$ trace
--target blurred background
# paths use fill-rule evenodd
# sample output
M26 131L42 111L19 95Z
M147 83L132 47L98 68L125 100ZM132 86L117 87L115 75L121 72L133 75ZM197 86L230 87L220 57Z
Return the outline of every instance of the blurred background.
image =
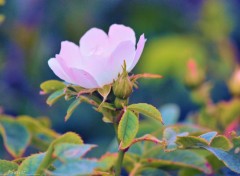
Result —
M139 89L134 91L131 102L145 102L160 107L168 103L175 103L180 109L180 120L184 119L190 112L198 110L199 105L193 102L184 83L187 66L187 61L191 58L195 59L198 65L205 71L206 79L211 82L213 86L211 96L214 102L231 99L231 95L228 89L226 82L229 78L240 61L240 1L236 0L227 1L221 0L134 0L130 1L124 0L70 0L4 0L0 0L0 12L0 112L15 116L25 114L35 117L46 116L50 118L53 129L60 133L68 131L74 131L80 134L86 143L94 143L100 146L94 150L94 156L100 156L105 150L114 136L114 131L110 125L102 122L102 117L88 105L81 105L68 122L64 123L64 117L69 104L63 100L49 108L45 102L47 97L39 95L39 86L41 82L51 79L58 79L49 68L47 63L48 59L59 53L61 41L66 40L78 43L80 38L89 28L96 27L103 29L107 32L110 25L114 23L124 24L131 27L135 30L137 38L144 32L147 40L143 54L133 73L158 73L165 77L160 80L140 80ZM6 154L1 154L3 158L10 157Z

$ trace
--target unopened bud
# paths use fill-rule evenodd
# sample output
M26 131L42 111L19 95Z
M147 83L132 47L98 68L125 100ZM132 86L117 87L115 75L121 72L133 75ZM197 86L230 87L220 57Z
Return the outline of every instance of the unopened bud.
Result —
M228 86L229 88L231 93L235 96L240 96L240 68L238 68L238 70L237 68L230 79L229 84L228 82Z
M203 82L205 78L205 74L204 74L203 70L199 69L199 68L195 60L193 59L189 59L187 63L187 69L185 77L185 82L186 86L190 87L191 88L195 88L201 85Z
M132 92L133 88L133 84L129 78L128 74L126 70L122 70L124 71L119 75L118 79L114 82L113 87L113 92L116 97L123 99L127 99L130 95Z

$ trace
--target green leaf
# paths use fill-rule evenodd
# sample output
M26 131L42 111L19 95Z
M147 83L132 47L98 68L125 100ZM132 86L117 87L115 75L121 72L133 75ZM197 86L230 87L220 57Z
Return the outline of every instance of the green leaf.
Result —
M178 136L176 142L179 146L181 148L189 148L193 147L192 148L196 147L207 146L209 145L208 141L202 138L194 136Z
M117 153L107 153L101 157L98 162L98 166L97 169L103 171L109 171L114 165L117 159Z
M141 176L172 176L163 170L152 168L144 168L142 172L141 171Z
M128 106L127 109L132 110L136 112L140 113L144 115L155 119L161 122L162 124L163 122L162 117L160 111L159 113L158 109L151 105L144 103L140 103L136 104L133 104Z
M0 160L0 175L6 174L9 173L9 174L12 173L17 170L18 166L16 163L10 161L4 160Z
M55 175L63 175L80 176L84 176L92 174L94 170L97 166L97 161L93 160L82 159L80 160L76 160L62 164L61 166L57 168L52 172L50 172L50 174Z
M236 153L234 153L234 150L233 150L229 152L224 151L220 149L214 148L212 147L204 146L202 147L206 149L215 155L219 160L223 161L223 162L228 168L237 173L240 173L240 152Z
M61 90L58 90L52 93L48 98L46 102L49 106L51 106L57 101L64 96L65 92L64 94L64 89L59 89Z
M123 149L127 148L132 142L136 135L138 131L139 123L138 117L131 111L130 110L126 110L123 115L120 121L118 128L118 136L121 141L120 148Z
M78 99L77 99L71 103L67 111L67 113L65 117L65 121L67 121L73 113L78 106L79 105L80 105L82 101L81 100L79 97Z
M219 135L215 137L212 141L210 145L211 145L211 147L217 148L228 151L229 150L233 147L233 145L229 140L228 138L222 135Z
M36 147L44 151L45 151L53 140L59 136L56 132L50 129L45 127L46 126L41 124L38 120L33 118L29 116L18 116L17 121L25 126L31 134L32 138L32 139L31 143Z
M21 156L23 154L30 142L31 138L29 131L26 128L26 127L14 120L15 119L4 117L6 118L0 118L0 131L3 137L4 145L9 153L14 157L17 158Z
M217 132L216 131L212 131L212 132L205 133L199 136L201 138L206 139L204 140L208 141L209 145L210 144L217 134Z
M28 157L22 162L17 171L20 174L18 175L24 176L31 175L35 175L38 168L39 168L40 164L43 160L46 154L47 153L42 153L38 154L35 154Z
M165 152L162 150L153 150L152 152L147 155L147 159L142 159L142 165L145 167L163 168L166 170L170 170L186 168L190 168L198 170L207 174L208 174L212 173L211 168L207 167L208 163L206 159L202 156L196 153L189 150L177 150L170 152Z
M186 136L190 133L186 132L184 132L178 131L176 132L173 128L169 127L170 128L166 128L163 133L163 137L167 142L166 150L170 151L173 150L177 149L177 145L176 143L177 137L182 136Z
M106 100L106 99L109 94L111 90L111 85L109 84L110 85L106 85L101 88L98 89L99 94L103 97L104 100Z
M78 159L82 157L89 151L93 148L97 146L95 145L84 144L78 145L80 144L61 143L61 144L56 145L53 154L56 157L61 161L68 162L66 161L74 160Z
M66 143L79 144L83 144L83 142L81 138L78 134L71 132L69 132L65 134L54 140L49 147L43 160L40 164L40 165L36 173L37 174L42 174L45 168L46 169L47 169L51 163L55 160L52 155L54 151L55 146L62 143Z
M43 91L43 92L47 94L47 93L51 93L56 91L60 89L62 89L66 86L65 85L64 83L57 80L49 80L47 81L46 81L42 83L41 83L40 87Z

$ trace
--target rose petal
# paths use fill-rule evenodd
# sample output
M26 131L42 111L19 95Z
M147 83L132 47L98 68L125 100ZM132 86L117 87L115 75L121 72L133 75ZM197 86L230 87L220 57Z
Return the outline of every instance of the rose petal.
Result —
M120 43L124 41L129 41L130 39L135 46L136 42L136 39L134 31L129 27L123 26L125 25L114 24L110 26L108 34L109 35L109 39L114 50L116 46Z
M80 50L79 46L71 42L67 41L63 41L62 43L61 41L61 49L59 55L60 55L63 60L64 58L65 63L69 66L72 67L70 66L80 67L82 64Z
M109 57L104 57L96 55L91 55L93 56L89 56L86 60L84 57L85 62L84 63L83 69L88 71L95 79L99 85L105 85L105 83L111 83L112 79L112 76L110 72L108 72L109 66L108 62L107 64L108 58Z
M134 68L138 61L143 51L145 44L146 40L144 36L144 35L143 33L140 37L139 41L138 42L136 51L134 59L131 65L128 69L127 71L129 71L129 72Z
M51 58L48 62L49 67L51 68L55 75L62 79L63 80L70 83L73 83L73 81L70 77L62 67L58 61L57 59L53 58Z
M80 47L81 53L87 56L95 54L96 55L105 54L105 52L107 52L109 47L108 46L108 38L107 34L103 31L97 28L92 28L84 34L84 35L80 40Z
M120 43L117 47L112 54L110 59L108 63L109 63L109 74L112 74L114 80L115 79L116 79L118 75L118 73L121 73L122 71L122 67L124 63L124 59L126 62L127 68L130 66L133 61L135 54L135 48L134 44L130 41L126 41L121 43Z
M76 84L82 87L87 88L96 88L100 87L96 81L91 74L84 70L80 69L73 68L69 68L71 72L71 74L75 82L75 84Z
M60 55L56 55L56 58L59 64L72 80L73 81L69 83L71 83L82 86L82 87L87 88L95 88L99 87L98 83L97 82L94 78L89 72L85 71L86 70L90 70L90 71L94 68L85 67L85 69L83 68L70 67L66 65L65 61ZM92 60L93 62L95 61L93 60Z

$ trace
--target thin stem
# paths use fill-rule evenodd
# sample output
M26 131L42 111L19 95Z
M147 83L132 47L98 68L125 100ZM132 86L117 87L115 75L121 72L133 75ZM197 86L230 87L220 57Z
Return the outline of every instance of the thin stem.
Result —
M122 165L125 152L125 150L119 150L118 152L118 156L117 161L115 167L115 176L120 176L121 172ZM116 123L114 123L114 127L117 140L118 140L118 144L120 144L120 141L118 137L118 124Z
M125 152L126 151L120 150L119 149L118 156L115 168L115 176L120 176L121 172L122 165Z

